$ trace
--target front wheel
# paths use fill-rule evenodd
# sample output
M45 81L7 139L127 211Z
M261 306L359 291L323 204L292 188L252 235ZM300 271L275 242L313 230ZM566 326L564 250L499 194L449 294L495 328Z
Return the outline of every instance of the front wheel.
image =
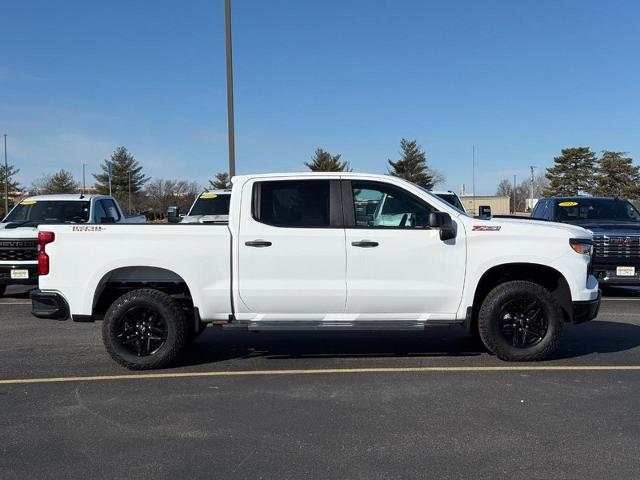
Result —
M188 327L184 312L178 303L165 293L151 289L139 289L127 293L118 298L109 308L103 321L102 331L104 344L111 357L120 364L132 370L142 370L164 368L174 361L188 341Z
M559 343L564 321L562 310L556 300L549 291L537 284L526 281L510 281L496 287L486 297L481 307L478 320L479 335L487 349L496 354L500 359L510 361L523 361L542 360L555 351Z

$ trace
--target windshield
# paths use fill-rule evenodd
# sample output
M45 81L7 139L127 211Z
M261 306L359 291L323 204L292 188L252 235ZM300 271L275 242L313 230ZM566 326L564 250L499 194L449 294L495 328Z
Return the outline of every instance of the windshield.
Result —
M429 195L436 198L441 201L445 201L449 205L464 215L469 216L463 206L459 200L457 203L453 203L447 199L441 196L441 194L435 194L423 187L419 188ZM447 193L442 195L456 195Z
M466 211L465 210L459 199L456 194L450 193L437 193L435 195L445 201L459 210L464 211Z
M89 221L90 201L45 201L25 200L15 207L4 220L4 222L11 223L32 224L34 225L52 223L85 223Z
M607 222L631 222L640 223L640 212L628 201L616 199L588 198L582 199L560 200L556 200L556 220L562 222L580 224L580 223Z
M188 215L192 216L201 215L229 215L230 195L228 194L216 194L204 193L197 199Z

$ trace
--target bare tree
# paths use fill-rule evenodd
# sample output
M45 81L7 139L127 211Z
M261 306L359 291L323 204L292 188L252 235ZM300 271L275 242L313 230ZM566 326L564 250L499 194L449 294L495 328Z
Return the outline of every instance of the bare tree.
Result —
M153 179L147 186L145 190L145 204L148 215L155 219L161 219L165 218L168 207L175 205L179 207L183 212L188 210L200 191L200 187L197 183L184 180L168 179Z

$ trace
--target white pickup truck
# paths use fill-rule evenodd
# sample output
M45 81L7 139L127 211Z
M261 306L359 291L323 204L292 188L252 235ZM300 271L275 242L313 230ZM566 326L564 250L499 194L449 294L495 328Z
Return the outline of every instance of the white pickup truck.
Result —
M185 216L179 218L177 208L173 209L168 217L169 223L228 223L231 192L228 190L210 190L202 193L198 196Z
M113 359L131 369L150 369L168 366L205 324L261 330L422 329L430 325L459 324L479 335L487 349L506 360L537 360L547 357L557 347L564 322L580 323L596 317L600 302L598 283L590 272L592 235L581 227L540 221L507 219L493 220L475 219L415 185L391 176L344 173L307 173L234 177L228 224L49 226L39 227L40 289L32 292L32 312L36 317L88 321L102 319L103 342Z
M37 249L38 225L57 223L76 224L81 225L93 223L146 223L145 216L126 217L112 196L99 195L60 194L34 196L24 199L13 208L0 224L0 296L2 296L9 284L23 284L32 285L37 284Z

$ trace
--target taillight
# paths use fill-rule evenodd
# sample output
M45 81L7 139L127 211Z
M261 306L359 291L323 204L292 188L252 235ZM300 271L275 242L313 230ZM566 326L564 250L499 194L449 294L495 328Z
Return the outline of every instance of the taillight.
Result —
M38 274L41 276L49 274L50 266L49 257L45 251L45 246L55 240L55 233L46 231L42 231L38 233Z

